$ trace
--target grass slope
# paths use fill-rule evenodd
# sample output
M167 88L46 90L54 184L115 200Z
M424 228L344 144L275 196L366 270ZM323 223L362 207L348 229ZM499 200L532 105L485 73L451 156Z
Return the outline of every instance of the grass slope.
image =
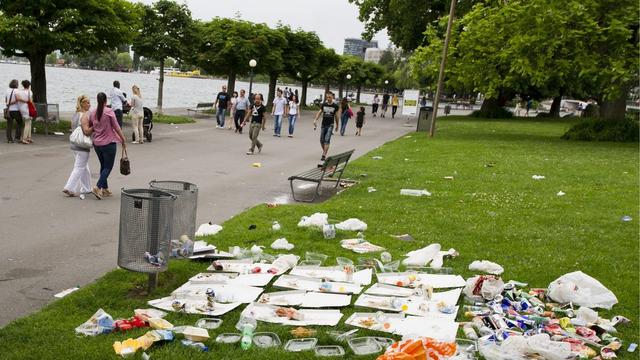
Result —
M250 246L254 243L267 246L278 237L284 236L297 247L292 251L303 256L305 251L321 252L332 256L328 265L335 264L335 256L345 256L356 260L358 255L341 249L335 240L324 240L320 232L296 227L299 217L318 211L327 212L334 221L357 217L368 223L367 238L374 243L387 247L396 259L408 251L437 241L446 249L454 247L461 256L444 264L466 277L473 274L466 269L471 260L490 259L506 267L504 278L527 282L533 287L544 287L563 273L580 270L595 277L616 294L620 303L604 316L621 314L633 320L633 325L619 328L624 343L638 342L639 255L638 226L638 146L633 144L571 142L558 139L571 124L566 122L527 120L495 121L450 117L439 122L439 131L433 140L418 133L390 142L349 165L348 176L363 182L320 205L294 205L271 208L259 205L227 221L223 231L209 240L223 250L232 245ZM115 359L111 346L114 341L142 335L147 329L90 338L75 337L74 329L101 307L116 318L132 316L134 308L145 307L145 300L166 295L194 274L205 269L207 264L173 260L168 271L160 276L160 288L148 297L136 295L135 286L145 286L145 276L118 270L109 273L98 281L26 318L18 320L0 330L0 354L3 359ZM287 353L282 350L242 350L236 345L218 345L213 340L207 341L212 353L202 353L174 342L148 349L153 359L284 359L313 359L313 353ZM222 332L234 332L239 310L224 316L222 328L210 332L213 338ZM399 196L400 188L427 188L434 196L418 198ZM291 338L287 328L260 323L258 331L276 331L284 343ZM166 318L176 325L193 324L200 316L171 314ZM391 235L409 233L418 240L410 243L395 240ZM324 332L329 328L318 328L319 344L334 344ZM281 233L273 234L269 226L274 219L282 224ZM354 309L343 309L345 316L338 329L350 329L342 323ZM633 216L633 222L621 222L623 215ZM534 174L547 176L545 180L531 180ZM354 234L339 232L337 238L347 238ZM250 224L257 224L257 230L247 231ZM368 186L376 187L377 192L367 193ZM556 195L558 190L567 193L562 198ZM372 160L373 155L383 156L382 160ZM455 180L444 180L443 176L454 176ZM622 351L620 358L632 359ZM348 359L355 356L347 350ZM369 333L360 329L360 336Z

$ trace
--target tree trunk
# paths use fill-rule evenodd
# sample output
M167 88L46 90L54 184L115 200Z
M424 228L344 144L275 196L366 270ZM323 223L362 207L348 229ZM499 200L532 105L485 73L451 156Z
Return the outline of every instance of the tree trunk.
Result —
M484 113L493 112L498 109L500 108L499 102L498 99L492 98L485 98L481 106L480 111Z
M33 93L33 99L35 103L47 103L46 78L45 64L46 62L46 53L37 53L32 55L28 56L30 62L31 84L31 89Z
M228 75L227 93L231 95L232 95L235 90L236 74L237 73L233 72Z
M626 110L626 95L628 92L628 88L622 88L620 97L613 99L599 101L600 109L600 117L606 120L621 120L625 118Z
M340 99L340 101L343 97L343 93L344 85L345 84L341 83L339 85L338 93L339 91L338 99Z
M357 89L356 103L360 103L360 98L362 86L361 84L358 84Z
M266 107L270 108L272 105L275 98L275 92L277 83L278 75L277 73L272 73L270 74L269 75L269 90L267 104L269 105Z
M330 91L330 83L328 80L325 84L324 91L325 94Z
M560 109L561 105L562 95L561 95L554 97L551 106L549 114L550 114L550 117L559 118L560 116Z
M160 59L160 71L159 78L158 95L157 104L158 112L162 115L163 97L164 73L164 59Z
M307 106L307 95L308 81L306 80L302 80L302 87L300 103L303 106Z

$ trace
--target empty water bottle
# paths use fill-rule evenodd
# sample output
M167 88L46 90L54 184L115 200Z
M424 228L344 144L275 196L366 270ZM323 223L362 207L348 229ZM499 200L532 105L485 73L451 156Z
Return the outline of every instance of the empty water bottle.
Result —
M326 224L324 225L323 226L323 235L325 239L334 239L336 235L336 232L335 225L331 224Z
M382 262L384 263L388 263L392 261L392 255L388 252L384 251L386 252L381 253L380 257Z
M243 350L247 350L251 347L253 340L254 332L257 324L254 319L249 318L245 318L244 323L242 329L241 347Z

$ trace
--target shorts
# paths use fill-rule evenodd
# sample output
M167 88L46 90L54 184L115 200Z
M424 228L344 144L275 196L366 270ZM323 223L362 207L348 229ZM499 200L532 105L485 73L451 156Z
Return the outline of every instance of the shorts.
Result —
M329 126L327 127L321 127L320 139L320 143L323 144L330 144L331 139L333 132L333 126Z

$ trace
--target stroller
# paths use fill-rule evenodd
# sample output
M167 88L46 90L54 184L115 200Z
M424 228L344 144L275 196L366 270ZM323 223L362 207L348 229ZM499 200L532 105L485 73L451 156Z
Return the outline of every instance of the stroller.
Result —
M143 108L143 129L144 133L143 135L147 142L152 142L152 137L153 121L152 123L153 117L153 113L150 108L144 107ZM135 133L134 135L133 133L132 138L137 141L139 139L135 139Z

